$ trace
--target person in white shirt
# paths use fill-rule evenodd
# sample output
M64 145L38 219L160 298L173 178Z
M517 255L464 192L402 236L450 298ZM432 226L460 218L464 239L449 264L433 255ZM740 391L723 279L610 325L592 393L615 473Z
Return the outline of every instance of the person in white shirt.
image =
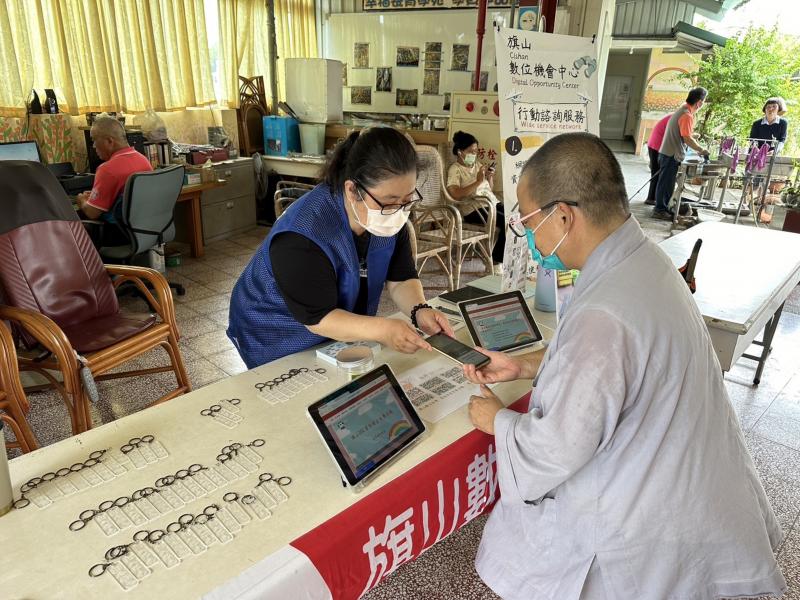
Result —
M464 375L481 386L481 394L470 399L469 415L477 428L494 436L500 499L487 521L476 560L477 572L493 590L507 600L640 600L746 598L781 594L787 586L773 553L784 537L757 474L723 381L722 372L706 327L690 291L670 259L643 232L629 211L626 188L619 164L607 145L589 133L572 133L551 138L525 164L517 191L521 217L508 223L512 234L527 238L536 262L556 263L582 272L547 350L516 357L486 350L492 361L480 370L467 365ZM528 413L507 410L485 383L532 378L534 387Z
M470 200L476 197L485 197L492 201L496 209L498 231L496 243L492 253L492 257L495 264L502 264L505 245L505 219L503 205L492 192L495 171L493 162L488 166L480 163L478 159L478 141L473 135L459 130L453 137L453 153L458 159L448 168L447 189L450 194L459 204L459 209L467 222L480 223L480 219L474 212L479 205Z

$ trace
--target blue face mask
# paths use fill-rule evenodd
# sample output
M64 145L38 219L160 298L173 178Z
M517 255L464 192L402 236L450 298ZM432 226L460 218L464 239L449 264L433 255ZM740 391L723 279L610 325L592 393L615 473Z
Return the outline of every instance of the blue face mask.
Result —
M536 247L535 242L535 231L555 212L555 208L534 230L526 229L527 242L533 258L541 267L553 270L567 270L566 266L562 261L555 253L562 243L568 234L568 231L556 245L551 254L545 257L541 253Z

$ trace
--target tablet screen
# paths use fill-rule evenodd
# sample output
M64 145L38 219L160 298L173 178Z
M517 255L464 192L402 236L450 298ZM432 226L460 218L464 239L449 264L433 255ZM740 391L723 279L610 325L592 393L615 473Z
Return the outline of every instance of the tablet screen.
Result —
M501 351L510 350L530 345L543 339L520 292L516 291L492 296L473 301L464 302L460 306L471 335L477 345L490 350Z
M387 365L382 366L341 388L309 407L309 413L342 472L350 484L354 485L384 464L425 431L424 425Z

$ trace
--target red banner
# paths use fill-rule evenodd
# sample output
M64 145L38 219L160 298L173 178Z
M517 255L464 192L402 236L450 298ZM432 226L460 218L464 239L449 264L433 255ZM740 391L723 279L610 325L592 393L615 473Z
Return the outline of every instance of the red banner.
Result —
M423 551L491 508L499 497L496 472L496 457L493 437L474 430L409 471L291 543L293 547L302 552L311 560L325 581L335 600L354 600L375 586L402 564L419 556ZM529 394L508 407L519 412L527 411Z

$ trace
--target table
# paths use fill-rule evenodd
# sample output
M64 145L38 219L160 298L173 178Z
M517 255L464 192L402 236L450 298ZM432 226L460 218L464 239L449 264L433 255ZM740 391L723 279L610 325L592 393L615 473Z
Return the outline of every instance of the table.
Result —
M110 547L128 543L136 530L162 528L182 514L196 514L213 501L224 506L224 491L249 492L255 485L261 472L292 476L288 501L277 506L271 518L246 524L230 544L217 544L170 570L161 565L126 594L132 598L205 596L209 598L252 597L266 598L329 597L353 599L397 567L482 512L497 498L491 437L472 429L465 406L430 427L425 438L375 478L359 496L343 488L327 453L304 415L307 405L341 385L329 363L317 362L313 349L274 362L150 408L11 461L12 483L16 491L29 478L84 460L93 449L117 448L131 437L152 434L167 449L169 456L140 470L135 469L101 485L70 495L41 510L33 506L11 511L0 523L0 590L17 598L54 598L68 588L70 597L93 598L119 597L120 588L109 572L92 579L86 573ZM256 471L147 524L106 537L93 522L79 532L69 532L68 525L83 510L95 507L103 500L119 498L194 463L212 465L221 448L235 441L247 443L258 437L267 441L260 451L264 458ZM283 404L269 405L258 398L253 385L300 366L325 366L332 378ZM222 399L239 397L242 423L230 430L199 414L200 410ZM384 350L376 359L390 363L398 375L432 355L407 356ZM527 394L530 383L516 382L497 386L496 391L507 401ZM548 337L554 316L535 313Z
M694 297L707 326L723 371L728 371L742 356L758 363L753 383L759 384L786 298L800 281L800 237L790 233L726 223L702 223L661 242L660 246L678 268L686 262L697 239L703 240L695 272L697 287ZM753 342L762 348L758 356L744 353ZM754 342L756 335L764 330L764 340Z
M302 177L317 180L325 163L324 157L298 157L276 156L263 155L263 159L264 165L270 173L276 173L283 176Z
M190 239L191 256L195 258L203 257L204 253L204 248L201 209L201 196L203 191L213 189L225 185L225 181L215 181L191 185L184 185L178 198L177 203L187 202L188 218L191 238Z

